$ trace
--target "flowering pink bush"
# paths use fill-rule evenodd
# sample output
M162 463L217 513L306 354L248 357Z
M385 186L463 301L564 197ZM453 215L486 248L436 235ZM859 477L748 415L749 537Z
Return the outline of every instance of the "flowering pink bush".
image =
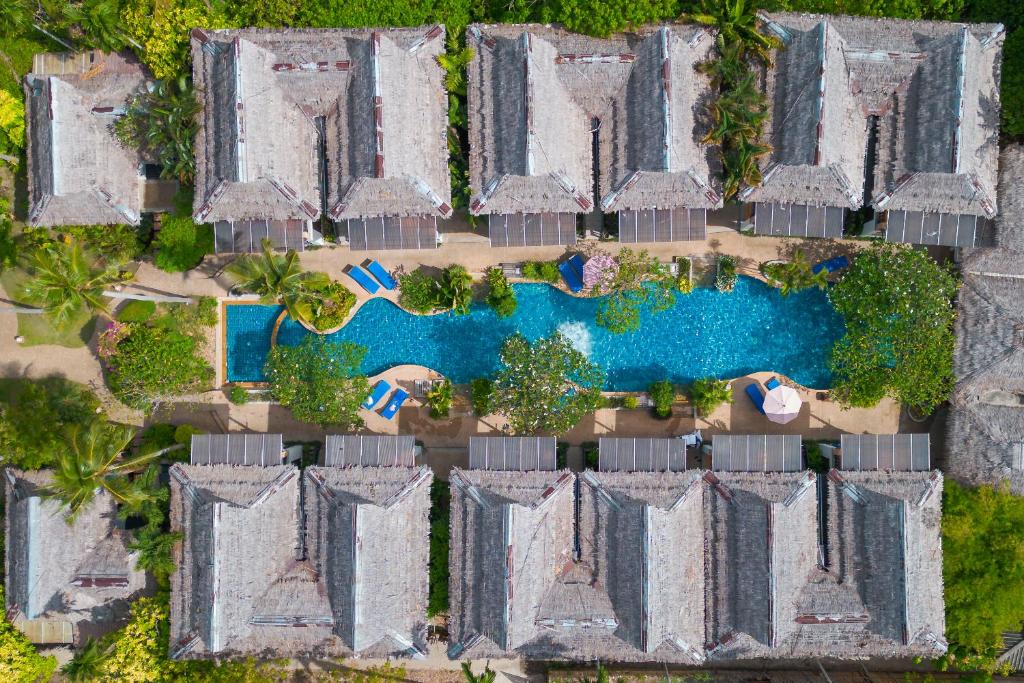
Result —
M108 361L112 358L117 355L117 346L130 332L131 328L130 324L116 321L111 321L99 336L97 351L100 358L104 361Z
M584 289L590 290L596 288L597 291L602 291L608 288L614 280L619 268L618 262L609 253L599 252L589 258L584 265L583 274Z

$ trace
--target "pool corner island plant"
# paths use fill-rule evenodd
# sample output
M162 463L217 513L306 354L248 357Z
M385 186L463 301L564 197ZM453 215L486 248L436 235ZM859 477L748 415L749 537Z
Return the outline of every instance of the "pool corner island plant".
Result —
M871 407L887 395L926 414L949 398L955 383L953 367L955 309L953 303L959 284L949 267L938 263L924 251L907 246L884 243L863 251L854 259L849 271L830 291L829 297L837 312L845 319L846 333L833 347L829 363L834 378L832 395L841 403L856 407Z

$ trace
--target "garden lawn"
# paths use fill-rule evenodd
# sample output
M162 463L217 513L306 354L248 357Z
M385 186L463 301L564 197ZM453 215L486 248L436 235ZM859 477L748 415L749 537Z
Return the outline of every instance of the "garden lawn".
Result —
M55 345L71 348L79 348L85 346L92 337L96 323L96 317L88 309L84 309L73 317L65 330L55 329L44 314L18 314L18 334L25 338L22 346ZM0 276L0 283L7 294L7 299L17 302L16 293L28 278L28 274L20 268L12 268L4 271Z

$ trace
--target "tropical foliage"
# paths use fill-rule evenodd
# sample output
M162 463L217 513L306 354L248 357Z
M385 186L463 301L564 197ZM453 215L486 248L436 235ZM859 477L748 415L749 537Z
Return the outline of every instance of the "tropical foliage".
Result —
M721 292L730 292L734 289L737 279L736 263L735 258L729 255L722 255L718 257L717 272L715 283L716 289Z
M557 261L529 261L522 264L522 275L524 279L531 280L535 280L554 284L558 282L560 278L560 274Z
M829 298L846 323L846 334L834 345L829 362L833 377L833 396L844 404L861 407L875 405L886 395L928 413L948 398L954 385L953 360L955 311L952 302L959 285L948 267L939 264L924 251L905 246L879 244L857 255L841 281L830 290Z
M0 679L14 683L32 683L49 680L57 665L55 658L51 656L44 657L39 654L23 633L14 626L5 618L0 617ZM0 585L0 610L5 610L3 587Z
M478 675L473 673L470 662L462 662L462 671L466 683L495 683L497 673L489 668L489 663L485 664L484 671Z
M689 391L690 402L699 414L706 417L712 413L718 406L732 402L732 392L728 381L708 377L695 380L691 385Z
M195 173L195 160L192 146L198 125L198 115L201 109L191 85L185 75L174 79L158 81L151 90L137 96L128 103L125 115L119 118L114 125L117 136L125 146L142 151L145 156L161 166L161 176L165 178L176 178L185 183L191 183Z
M478 416L483 417L489 415L493 412L494 382L488 378L476 378L470 382L471 402L474 413Z
M25 108L21 99L4 90L0 90L0 160L11 166L17 166L19 162L19 157L25 145Z
M408 310L419 313L428 313L438 310L447 310L459 315L468 314L472 299L472 279L464 266L452 264L445 268L435 279L421 268L399 277L400 305Z
M66 327L73 317L83 309L106 314L109 310L102 294L105 289L126 279L116 268L101 266L95 258L85 252L77 242L55 244L50 248L35 251L30 262L31 279L25 284L22 294L27 301L42 308L54 326L58 328Z
M418 313L429 313L434 310L436 302L434 279L422 269L418 269L399 277L399 304L407 310Z
M175 199L175 210L162 216L160 230L154 239L153 245L156 250L154 265L167 272L185 272L198 266L204 257L214 251L214 237L212 225L196 224L192 217L192 191L182 190Z
M676 396L675 388L669 380L660 380L651 384L648 390L654 407L654 411L656 416L662 419L670 417Z
M519 333L505 340L500 355L501 366L494 380L493 411L506 417L510 430L516 434L561 433L568 431L587 415L602 405L601 389L605 380L604 370L592 363L563 336L557 333L531 343Z
M69 236L78 242L89 252L101 254L106 264L113 265L118 265L126 263L139 257L144 251L145 247L138 228L134 226L122 224L112 225L81 225L63 226L59 229L61 234Z
M778 286L782 295L787 296L794 292L813 287L824 290L828 284L828 273L824 269L815 274L812 266L802 249L797 248L794 252L790 260L785 262L770 262L762 265L762 272L771 284Z
M431 617L446 612L449 606L449 555L450 533L449 527L451 494L448 482L435 478L431 485L431 506L429 514L430 524L429 573L429 593L427 615Z
M126 455L135 432L129 427L95 420L86 426L70 425L66 431L65 447L57 452L54 467L53 479L46 489L46 495L57 499L68 506L68 519L73 520L95 497L99 490L104 490L121 505L138 508L149 495L148 491L127 476L141 470L155 460L152 454Z
M438 419L448 417L454 400L454 392L452 382L446 378L439 382L435 383L433 387L428 391L426 397L430 412L431 417Z
M271 351L264 369L274 398L290 409L298 420L324 426L334 426L346 430L353 430L364 425L359 413L362 403L370 393L367 379L359 372L367 348L348 342L334 343L319 335L309 335L297 346L276 345Z
M71 425L87 425L98 417L99 400L88 388L59 377L49 377L34 381L25 379L0 379L0 450L5 464L22 469L38 469L53 463L58 453L63 449L65 429Z
M596 314L596 323L614 333L622 333L639 330L640 325L640 312L646 308L654 313L669 309L675 302L675 282L666 266L643 250L636 252L629 248L623 248L614 259L615 267L605 270L607 276L598 280L591 289L591 295L604 297L598 307ZM602 253L591 255L591 259L601 258Z
M487 302L499 317L508 317L514 314L517 308L517 301L515 292L500 267L489 268L486 274L486 282L488 287Z
M967 488L947 478L944 484L942 529L944 594L946 609L946 634L950 644L949 654L940 663L963 669L996 670L995 655L1002 642L1003 631L1018 631L1024 618L1024 498L1012 495L1006 488Z

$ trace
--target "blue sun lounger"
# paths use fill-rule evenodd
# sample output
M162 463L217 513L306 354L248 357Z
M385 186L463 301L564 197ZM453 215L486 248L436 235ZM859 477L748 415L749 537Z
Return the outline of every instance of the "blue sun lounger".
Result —
M366 270L378 280L385 289L390 290L394 290L397 284L390 274L380 263L375 260L371 260L365 265Z
M844 255L840 255L821 262L812 267L812 273L817 274L824 269L827 273L831 273L849 266L849 259Z
M781 384L777 377L772 377L767 381L765 385L767 390L770 391L777 387Z
M759 412L765 415L764 406L764 396L761 391L760 386L756 383L746 386L746 393Z
M583 275L583 259L579 254L575 254L569 259L558 266L563 279L571 292L576 293L580 292L584 288Z
M390 384L384 380L380 380L374 387L371 393L362 404L363 409L372 410L376 404L381 401L384 397L392 388Z
M371 295L376 293L380 287L363 269L356 265L351 265L347 273L355 281L366 291Z
M386 419L390 420L395 416L404 402L409 398L409 393L400 388L395 391L387 405L380 411L380 415Z

